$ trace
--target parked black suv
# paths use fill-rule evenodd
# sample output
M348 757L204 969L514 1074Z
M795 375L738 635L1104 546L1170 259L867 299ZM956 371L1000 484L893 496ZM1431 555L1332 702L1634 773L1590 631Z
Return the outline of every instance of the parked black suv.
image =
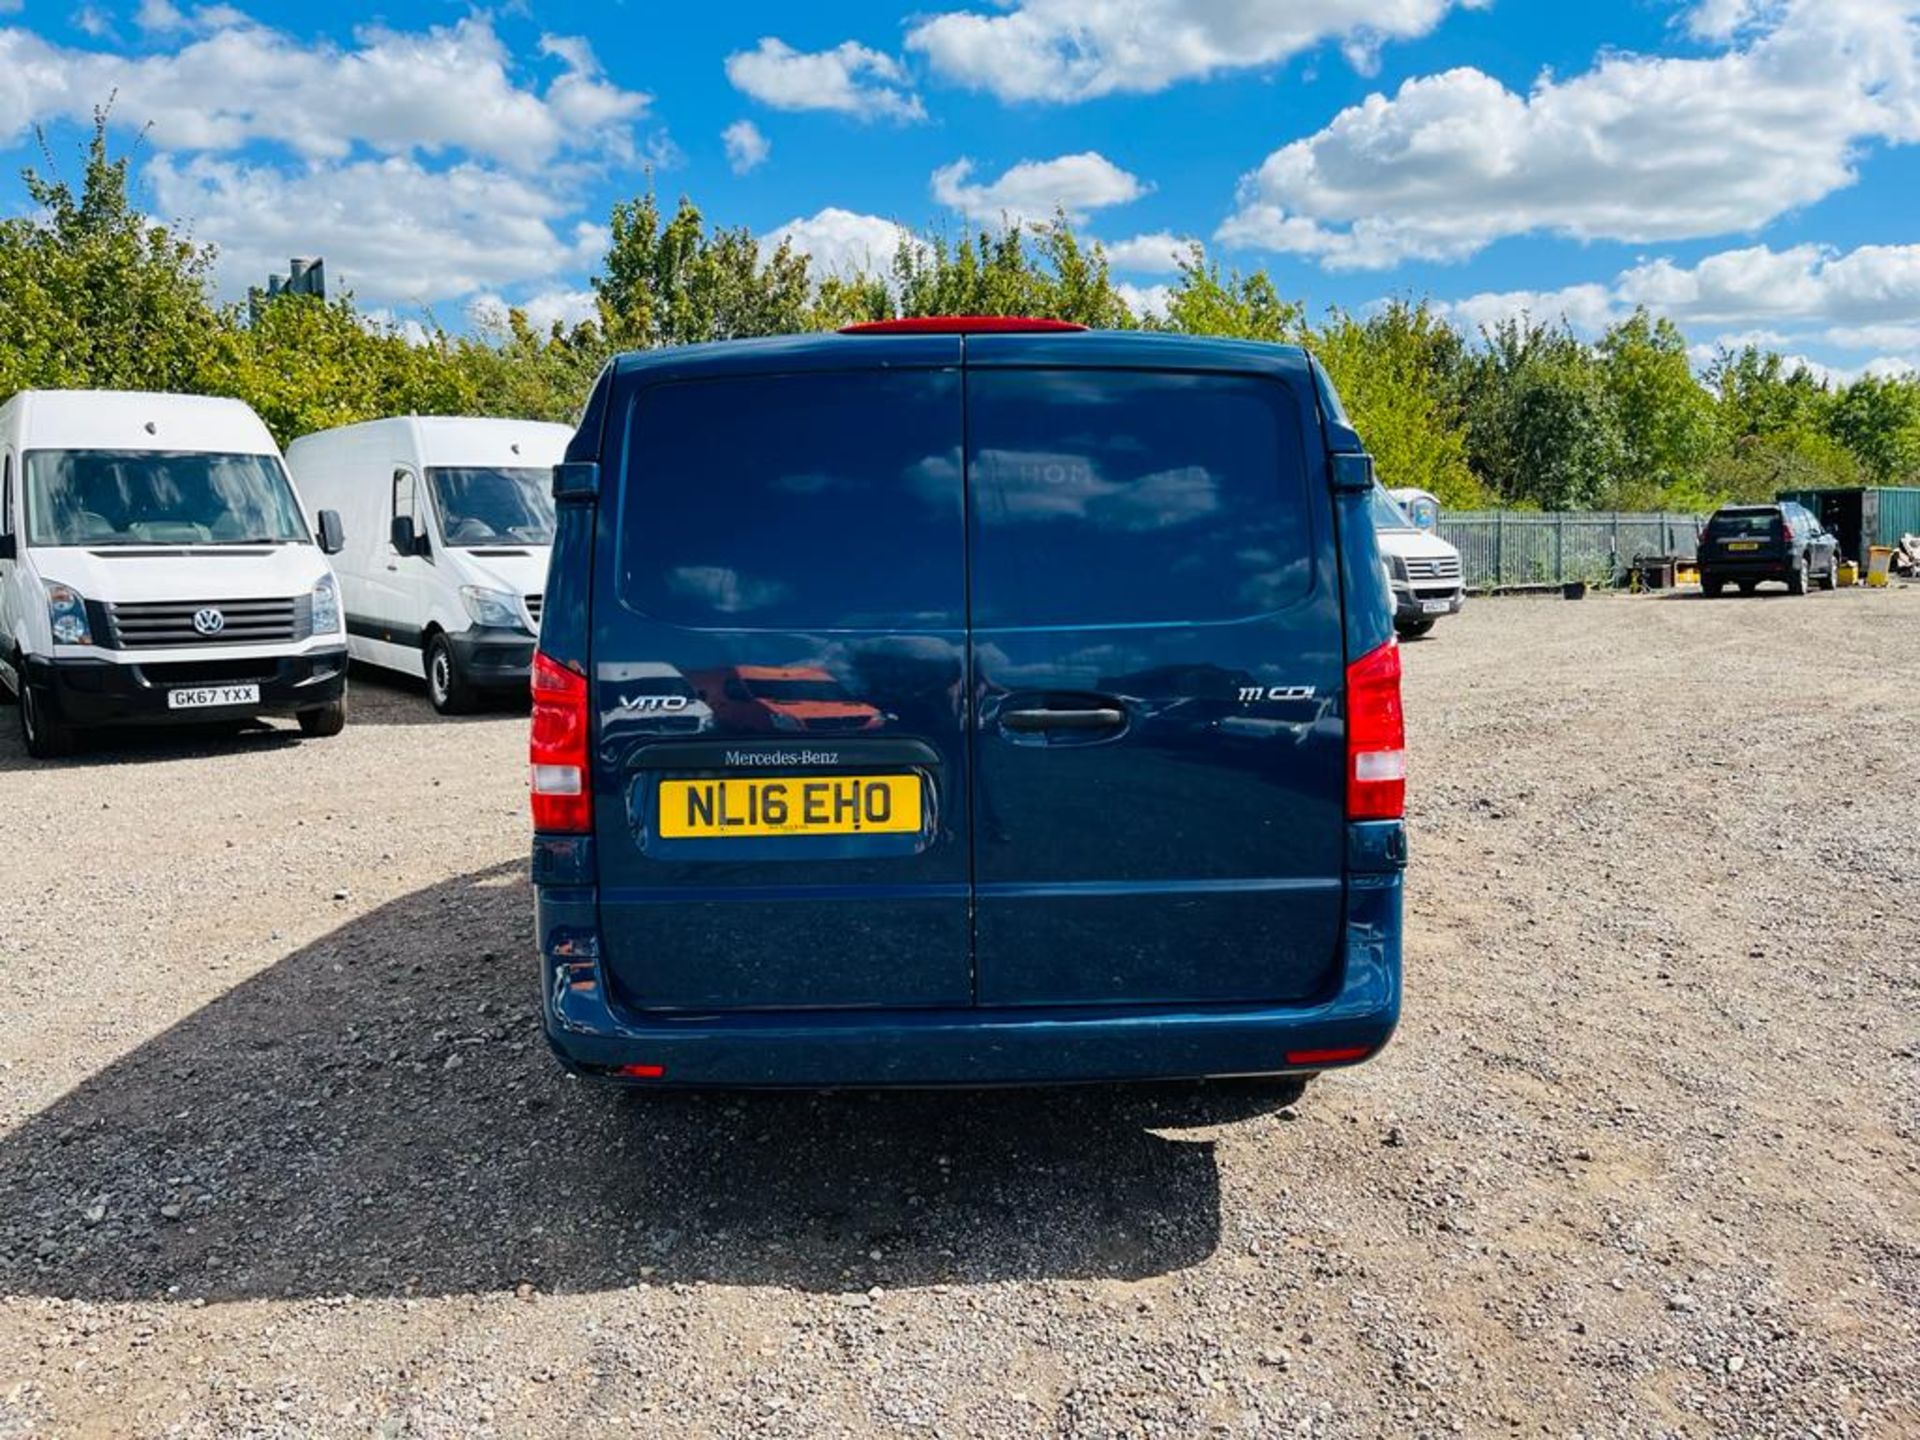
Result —
M1836 586L1840 543L1808 510L1792 501L1771 504L1725 506L1714 513L1701 534L1698 555L1700 580L1705 596L1718 596L1730 581L1744 594L1751 594L1762 581L1782 581L1793 595L1806 594L1810 579L1826 590Z

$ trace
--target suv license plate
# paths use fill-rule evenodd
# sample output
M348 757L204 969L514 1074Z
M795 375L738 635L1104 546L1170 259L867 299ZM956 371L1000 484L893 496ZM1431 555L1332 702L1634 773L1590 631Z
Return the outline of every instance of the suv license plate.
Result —
M1423 614L1445 614L1450 613L1452 606L1451 602L1446 600L1429 600L1422 602Z
M901 833L918 832L922 827L922 785L918 775L897 775L731 779L669 779L659 782L659 835L666 839Z
M1727 543L1726 549L1730 551L1756 551L1759 547L1759 541L1734 541Z
M168 692L167 703L170 710L212 708L259 704L261 687L255 683L208 686L172 689Z

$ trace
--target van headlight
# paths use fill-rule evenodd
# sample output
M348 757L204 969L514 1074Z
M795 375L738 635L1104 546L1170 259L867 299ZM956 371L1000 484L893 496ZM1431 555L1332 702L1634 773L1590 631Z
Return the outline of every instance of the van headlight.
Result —
M50 625L54 641L59 644L78 645L91 645L93 641L88 620L85 599L73 587L55 583L47 586Z
M333 576L327 575L316 583L311 593L311 608L312 630L315 634L338 632L341 627L341 615L337 585Z
M524 629L517 596L512 593L475 586L461 586L460 592L461 599L472 621L480 627Z

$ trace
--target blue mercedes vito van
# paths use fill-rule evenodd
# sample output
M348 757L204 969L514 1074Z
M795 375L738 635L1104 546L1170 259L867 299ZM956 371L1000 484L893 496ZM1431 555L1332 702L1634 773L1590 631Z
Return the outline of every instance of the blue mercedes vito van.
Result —
M1319 365L1299 348L966 317L862 325L837 334L668 349L618 358L600 376L554 486L558 517L533 680L532 807L546 1034L564 1065L585 1075L663 1086L951 1085L1308 1074L1366 1059L1394 1030L1400 1003L1404 769L1399 650L1371 518L1372 466Z

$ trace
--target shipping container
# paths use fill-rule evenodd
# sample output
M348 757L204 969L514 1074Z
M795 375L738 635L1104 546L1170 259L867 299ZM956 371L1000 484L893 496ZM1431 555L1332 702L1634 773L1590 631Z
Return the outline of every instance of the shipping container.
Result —
M1842 556L1854 559L1864 570L1869 545L1897 546L1903 535L1920 535L1920 488L1866 487L1858 488L1790 490L1779 492L1776 499L1799 503L1820 517L1822 524L1840 538Z

